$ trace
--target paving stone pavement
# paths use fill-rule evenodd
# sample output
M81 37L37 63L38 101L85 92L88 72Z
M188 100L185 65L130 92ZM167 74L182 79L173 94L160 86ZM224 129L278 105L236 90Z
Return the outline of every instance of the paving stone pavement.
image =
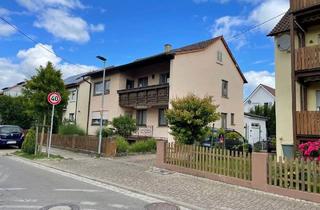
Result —
M51 151L67 158L63 160L37 160L37 162L46 165L73 173L93 178L97 180L127 187L138 191L161 196L198 207L201 209L234 210L303 210L320 210L320 204L296 200L285 197L269 194L245 188L230 185L202 178L167 171L163 171L153 167L155 155L135 156L131 156L115 158L95 158L89 155L54 149Z

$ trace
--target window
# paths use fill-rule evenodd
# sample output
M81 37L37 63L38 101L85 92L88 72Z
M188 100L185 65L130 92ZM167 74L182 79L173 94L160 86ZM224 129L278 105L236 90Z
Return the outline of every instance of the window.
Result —
M127 80L126 83L126 89L133 89L134 87L134 80Z
M92 112L92 120L91 124L95 126L98 125L100 125L101 115L100 111L94 111L96 112ZM102 116L103 121L103 125L106 125L108 121L107 118L107 111L103 111L103 118Z
M160 109L159 110L159 126L167 126L167 120L165 114L166 109L162 108Z
M165 84L169 83L170 78L170 74L168 73L162 73L164 74L160 74L160 79L159 84Z
M147 87L148 85L148 77L142 77L144 78L139 78L138 81L138 87Z
M223 53L221 51L217 51L217 61L220 63L224 62L223 61Z
M73 113L69 113L69 121L75 121L75 114Z
M69 101L72 102L76 101L76 95L77 91L75 90L71 90L69 93Z
M222 97L228 98L228 81L222 80Z
M235 114L233 113L231 113L231 125L235 125Z
M98 82L94 83L94 95L101 95L103 92L103 85L102 81L100 82ZM109 94L110 92L110 80L106 80L105 83L105 94Z
M316 93L316 110L319 111L320 111L320 90L317 90Z
M138 126L146 126L147 110L137 110L136 122Z
M221 113L221 128L226 129L227 127L227 113Z

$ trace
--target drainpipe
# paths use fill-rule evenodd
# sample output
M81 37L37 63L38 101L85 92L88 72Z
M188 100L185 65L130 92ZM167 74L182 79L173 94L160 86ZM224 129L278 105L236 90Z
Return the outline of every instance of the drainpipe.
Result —
M77 124L77 120L78 106L78 100L79 90L79 86L77 86L76 91L77 91L76 95L76 99L75 114L75 119L74 119L76 126Z
M91 102L91 95L92 87L92 83L88 81L85 77L81 77L83 78L83 81L87 82L89 85L89 95L88 106L87 121L86 135L88 135L89 123L90 110Z

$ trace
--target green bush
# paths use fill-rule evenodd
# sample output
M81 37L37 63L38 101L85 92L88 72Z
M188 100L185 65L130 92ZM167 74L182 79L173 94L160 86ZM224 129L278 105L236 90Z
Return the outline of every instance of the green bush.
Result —
M75 124L68 123L61 125L59 128L59 134L62 135L76 135L83 136L85 135L85 131L81 128Z
M156 140L153 139L149 139L145 141L140 141L136 142L129 147L129 152L133 153L137 153L154 152L156 149Z
M102 131L102 136L105 137L109 137L114 135L114 129L109 127L104 127ZM100 132L99 128L96 132L96 136L99 137Z
M34 129L30 129L27 133L23 143L22 146L22 151L25 153L30 154L34 154L35 150L35 140L36 136L35 131Z
M129 144L125 138L121 136L117 136L116 139L116 144L117 150L116 148L117 153L124 153L128 152L129 146Z
M136 121L131 117L128 115L122 115L118 117L117 117L112 120L112 125L115 129L116 134L117 134L124 137L129 137L134 132L137 130Z
M210 124L221 118L217 111L218 106L213 104L212 97L200 98L194 95L188 95L187 97L174 99L171 103L172 107L171 109L167 110L166 115L171 132L177 141L179 143L192 145L196 142L200 143L201 142L210 135Z

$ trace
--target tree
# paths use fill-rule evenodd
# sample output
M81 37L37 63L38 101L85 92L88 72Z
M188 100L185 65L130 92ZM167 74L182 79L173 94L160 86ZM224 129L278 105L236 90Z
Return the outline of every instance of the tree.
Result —
M177 98L171 102L172 108L166 111L166 115L171 131L171 133L179 143L188 144L193 144L196 142L200 142L208 136L210 132L210 128L209 125L219 119L219 115L217 112L217 107L219 106L213 104L211 97L200 98L194 95L189 95L183 98Z
M22 96L16 97L7 96L3 95L4 96L0 96L0 124L2 124L17 125L24 129L28 129L30 128L33 121L32 116L28 115L26 111L27 107L25 101L25 97Z
M24 94L28 101L28 110L31 115L40 122L42 120L42 128L39 149L41 152L44 136L44 127L51 112L52 105L47 102L47 95L51 92L59 92L62 98L61 103L55 107L56 118L60 119L62 118L63 108L67 104L68 98L68 92L65 88L64 82L62 78L62 74L60 70L56 70L52 63L49 61L45 67L41 66L36 70L37 74L31 77L31 79L27 81L24 90Z
M271 105L258 105L251 109L250 112L250 113L254 114L268 118L267 122L266 123L267 133L268 137L271 137L276 135L276 123L275 108L275 104Z
M124 115L122 116L118 116L120 117L113 118L112 122L112 126L114 127L116 131L114 132L119 135L127 138L128 137L134 132L138 129L137 128L136 123L134 119L128 115Z

